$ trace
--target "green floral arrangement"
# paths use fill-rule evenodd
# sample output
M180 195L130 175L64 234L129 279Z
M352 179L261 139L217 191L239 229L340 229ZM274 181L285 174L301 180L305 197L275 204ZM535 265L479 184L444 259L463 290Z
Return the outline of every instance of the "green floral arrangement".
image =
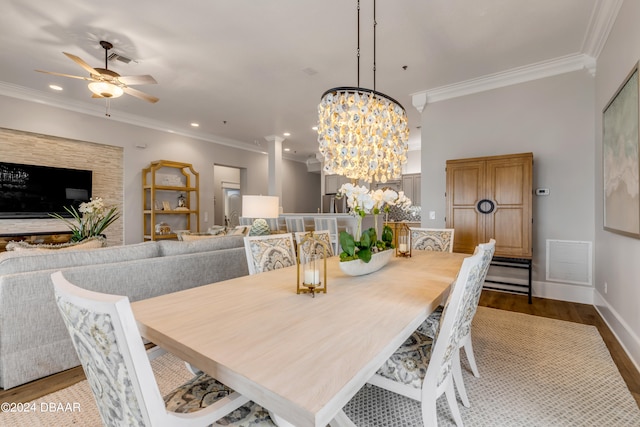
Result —
M368 264L374 253L394 248L393 243L393 232L391 228L385 225L379 240L377 226L378 222L377 217L382 211L388 214L389 206L397 206L404 210L408 209L411 205L411 200L405 196L401 190L399 193L389 189L370 190L363 186L358 186L348 183L341 186L338 192L338 198L345 197L351 214L356 217L356 224L355 237L347 232L342 231L339 236L341 246L340 261L349 261L359 259ZM371 212L374 216L374 223L376 227L361 232L362 219Z
M345 231L341 231L339 237L342 250L340 257L340 262L355 260L359 259L366 263L370 261L373 254L379 252L389 249L395 248L392 243L393 239L393 233L391 227L384 225L381 240L378 240L376 232L374 228L370 228L363 232L359 240L356 240L352 235Z
M72 232L71 241L78 242L91 237L103 235L106 228L119 218L120 214L115 206L111 207L106 207L102 198L91 198L89 202L82 202L77 210L73 206L64 208L72 217L73 219L66 218L56 213L49 213L50 216L65 222Z

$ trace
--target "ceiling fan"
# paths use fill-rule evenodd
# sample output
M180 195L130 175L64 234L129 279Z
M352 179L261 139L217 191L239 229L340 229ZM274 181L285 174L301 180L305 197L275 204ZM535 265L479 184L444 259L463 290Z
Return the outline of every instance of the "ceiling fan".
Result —
M140 99L153 103L157 102L160 99L130 87L131 85L157 84L157 82L151 75L127 76L122 76L112 70L108 70L108 50L114 47L111 42L104 41L100 41L100 45L105 49L105 68L94 68L90 66L83 60L77 56L66 52L64 54L83 68L90 73L90 77L85 77L39 70L35 71L59 76L79 79L89 81L89 88L93 93L93 98L115 98L120 96L125 93Z

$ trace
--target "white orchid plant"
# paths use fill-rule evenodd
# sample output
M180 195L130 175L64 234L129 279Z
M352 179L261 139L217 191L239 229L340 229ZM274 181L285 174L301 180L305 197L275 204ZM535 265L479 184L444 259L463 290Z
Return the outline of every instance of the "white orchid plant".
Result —
M73 220L68 219L56 213L49 215L65 222L72 232L71 241L80 241L90 237L102 235L107 227L117 220L120 215L116 207L106 207L102 198L91 198L89 202L84 202L80 204L77 211L74 206L63 208L72 216Z
M411 200L405 196L403 191L397 192L391 189L384 189L370 190L363 186L359 186L348 183L341 186L337 193L338 197L345 197L351 214L357 216L357 226L355 237L345 231L340 232L340 242L343 250L340 256L341 261L348 261L356 259L360 259L365 262L369 262L373 253L387 249L393 248L392 242L393 236L391 228L385 225L380 240L378 239L377 218L374 222L377 227L361 232L362 219L367 214L373 213L375 217L383 211L388 214L390 206L397 206L405 210L411 206Z

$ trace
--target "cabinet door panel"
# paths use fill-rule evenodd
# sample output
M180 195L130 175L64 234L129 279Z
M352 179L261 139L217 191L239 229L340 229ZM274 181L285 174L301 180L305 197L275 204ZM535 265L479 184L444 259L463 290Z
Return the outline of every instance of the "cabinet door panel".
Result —
M414 180L412 175L402 176L402 190L406 196L412 200L412 205L417 205L417 204L414 199Z
M325 194L336 194L339 187L339 176L337 175L326 175L325 178Z
M531 220L532 178L532 156L522 156L487 160L488 197L496 202L495 212L488 220L487 228L488 236L493 236L496 240L496 256L531 256Z
M473 208L459 208L454 211L451 222L453 226L446 226L455 229L454 242L454 252L469 253L473 253L477 245L481 242L483 230L483 226L481 222L481 218Z
M498 205L523 205L524 173L524 165L520 164L516 165L498 164L489 163L488 168L488 172L492 197Z
M480 161L479 163L460 165L452 165L447 167L448 183L447 194L451 195L451 199L453 206L474 206L481 197L484 192L483 178L484 176L484 166Z
M488 224L487 231L495 240L500 242L501 253L505 255L522 255L526 248L530 246L528 237L525 233L526 231L522 225L524 220L522 209L516 208L501 208L494 213L491 217L492 221Z

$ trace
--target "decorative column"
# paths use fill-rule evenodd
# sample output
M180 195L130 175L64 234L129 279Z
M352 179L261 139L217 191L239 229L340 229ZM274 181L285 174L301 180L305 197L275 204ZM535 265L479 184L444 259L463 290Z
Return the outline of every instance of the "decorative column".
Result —
M268 142L268 195L273 196L278 196L280 201L280 206L282 206L282 143L285 139L276 135L266 136L265 138Z

